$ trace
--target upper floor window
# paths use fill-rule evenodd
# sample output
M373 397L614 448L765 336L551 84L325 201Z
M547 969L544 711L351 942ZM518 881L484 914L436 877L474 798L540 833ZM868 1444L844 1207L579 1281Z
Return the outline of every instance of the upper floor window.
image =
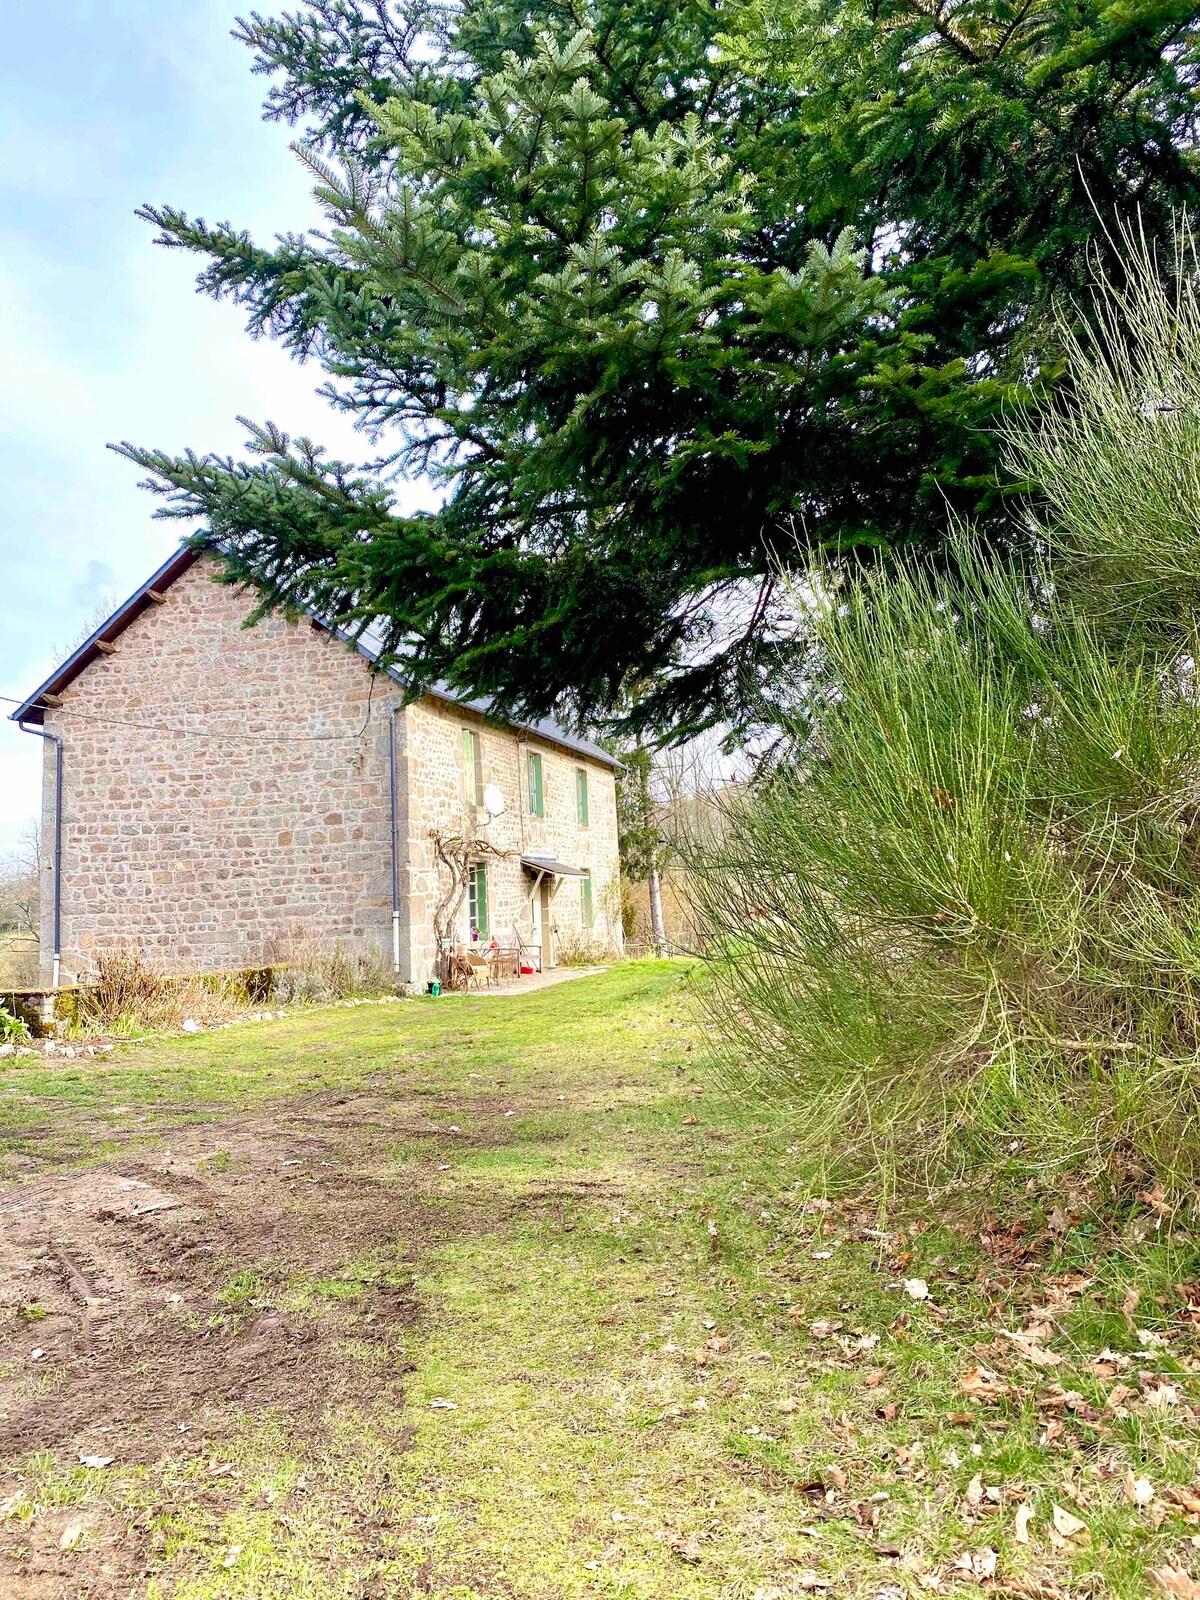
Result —
M544 816L542 758L540 753L531 751L528 754L528 784L529 812L531 816L540 818Z
M483 786L482 775L481 745L478 733L474 730L464 727L461 731L462 746L463 788L465 805L476 806L481 803Z
M585 828L589 826L588 793L588 775L586 770L582 768L576 768L577 821L580 827Z

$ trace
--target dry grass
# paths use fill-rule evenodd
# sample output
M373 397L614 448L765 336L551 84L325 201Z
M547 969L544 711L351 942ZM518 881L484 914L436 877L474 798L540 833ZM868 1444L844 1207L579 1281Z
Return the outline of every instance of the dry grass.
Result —
M83 988L68 1000L67 1027L73 1037L140 1034L177 1030L190 1020L206 1028L242 1017L267 1005L323 1004L352 997L380 995L391 991L393 978L382 955L350 946L312 940L293 940L275 950L264 966L235 973L167 974L156 969L137 949L114 951L97 957L93 974Z
M28 935L10 931L0 932L0 988L10 985L14 987L37 985L39 972L39 958L37 944Z

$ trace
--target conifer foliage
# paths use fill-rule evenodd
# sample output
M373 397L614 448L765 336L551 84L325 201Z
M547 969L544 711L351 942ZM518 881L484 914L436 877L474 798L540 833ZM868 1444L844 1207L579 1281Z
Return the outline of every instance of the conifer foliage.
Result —
M1039 102L1033 59L1054 42L993 0L960 11L897 0L877 40L849 4L771 16L707 0L463 0L312 0L294 14L239 25L271 87L267 115L303 126L299 146L329 221L325 236L286 236L269 247L171 208L146 207L162 242L206 257L200 287L244 305L251 326L326 369L330 402L351 414L385 458L364 468L336 462L273 425L253 426L246 462L122 446L168 498L166 513L202 520L224 550L229 578L258 585L264 608L300 602L350 630L381 617L416 686L439 678L513 712L605 720L637 689L635 721L661 729L766 716L782 652L794 650L771 578L779 557L815 550L842 560L940 539L951 511L969 512L985 538L1004 533L991 424L1043 374L1028 318L1095 227L1077 164L1116 163L1107 199L1159 207L1193 194L1194 38L1179 9L1136 1L1091 41L1092 75L1047 72L1061 135L1047 145L1036 117L1003 110ZM1014 151L1030 138L1042 159L973 170L958 95L902 94L888 40L898 31L926 74L953 62ZM397 513L389 474L427 475L441 487L421 516ZM1023 217L1057 218L1049 249L1031 250ZM1003 61L1006 31L1028 48L1019 82ZM986 33L986 71L963 52ZM1067 17L1060 0L1046 0L1035 17ZM1112 106L1136 107L1113 134Z

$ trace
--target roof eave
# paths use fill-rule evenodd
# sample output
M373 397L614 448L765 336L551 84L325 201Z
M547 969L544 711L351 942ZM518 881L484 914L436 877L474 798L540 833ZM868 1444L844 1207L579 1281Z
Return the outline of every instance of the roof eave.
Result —
M43 697L58 695L103 653L101 645L114 643L124 630L155 601L154 596L163 592L203 555L204 546L183 544L95 631L10 716L10 721L43 725L48 707ZM448 686L436 685L425 691L432 697L469 710L492 721L503 721L506 725L620 771L622 765L618 759L592 742L570 734L565 730L498 718L486 701L465 698L454 693ZM312 613L312 622L355 650L372 665L378 664L379 654L359 639ZM407 687L398 666L390 665L383 670L402 687Z
M151 596L165 590L200 557L201 550L186 544L180 548L93 633L10 715L10 721L43 725L48 707L44 697L58 695L102 653L100 645L114 643L132 621L156 601Z

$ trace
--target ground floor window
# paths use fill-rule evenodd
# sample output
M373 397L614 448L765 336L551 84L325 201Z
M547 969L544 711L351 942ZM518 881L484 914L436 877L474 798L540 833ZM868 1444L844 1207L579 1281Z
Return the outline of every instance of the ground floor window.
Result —
M473 863L469 870L468 887L468 910L471 938L485 939L489 937L489 921L487 871L485 863Z
M591 929L593 925L593 908L592 883L590 871L585 870L580 881L581 905L581 912L582 924L585 929Z

